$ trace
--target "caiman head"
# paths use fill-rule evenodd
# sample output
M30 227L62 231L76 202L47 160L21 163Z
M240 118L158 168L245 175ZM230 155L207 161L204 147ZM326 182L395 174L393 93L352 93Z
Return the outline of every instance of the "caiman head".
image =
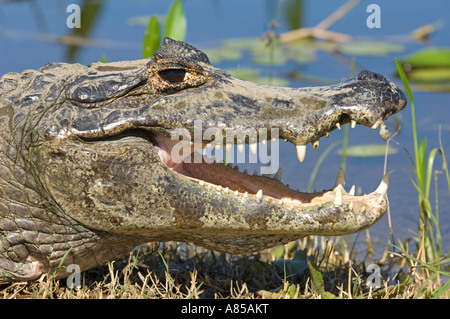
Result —
M256 251L308 235L340 235L354 233L370 227L382 217L387 208L386 194L389 176L384 177L378 189L368 195L354 196L354 190L346 191L343 171L339 172L333 188L322 192L304 193L292 189L280 182L281 168L277 167L277 151L271 148L271 163L266 167L271 174L249 175L236 169L240 156L245 144L249 144L250 156L257 151L257 141L262 146L283 138L295 145L300 163L304 160L308 142L316 149L320 138L346 123L380 129L380 133L385 139L387 129L383 121L406 106L406 99L397 86L381 75L367 71L361 72L357 78L331 86L300 88L286 88L257 85L237 78L212 66L204 53L185 43L166 38L153 58L140 67L130 64L97 64L68 83L64 92L64 103L44 116L40 128L46 137L45 148L41 148L45 180L49 192L61 209L78 222L90 228L114 234L132 234L152 240L174 240L191 242L214 249L234 253L246 253ZM228 151L227 163L219 163L204 157L200 151L212 147Z
M279 139L291 142L296 148L300 163L304 160L308 143L317 149L320 139L346 123L380 129L382 137L387 138L387 128L383 121L406 106L406 99L397 86L381 75L367 71L361 72L357 78L331 86L300 88L289 88L264 86L241 80L211 65L206 55L192 46L166 38L152 59L132 62L99 63L86 67L63 64L49 64L40 70L41 74L72 74L58 77L59 84L40 106L34 110L29 130L32 151L28 157L36 163L36 188L52 203L51 210L70 220L63 226L76 223L106 238L125 238L134 245L146 241L165 241L172 240L190 242L212 249L233 253L249 253L309 235L342 235L361 231L376 223L387 210L388 175L384 177L375 192L356 197L353 190L346 191L343 171L339 172L333 188L321 192L305 193L293 190L281 182L281 169L278 165L277 143ZM237 164L259 154L269 148L270 159L263 174L250 175L235 168ZM227 155L223 163L202 156L202 151L209 148L226 151ZM244 144L249 144L247 157Z

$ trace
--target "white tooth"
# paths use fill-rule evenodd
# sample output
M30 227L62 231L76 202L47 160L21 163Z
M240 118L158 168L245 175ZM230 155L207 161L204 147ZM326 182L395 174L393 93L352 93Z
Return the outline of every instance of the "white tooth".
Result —
M249 197L248 196L248 192L246 191L243 196L245 198Z
M375 191L375 192L384 196L387 193L389 181L389 175L390 174L386 173L383 178L380 184L376 190Z
M221 144L216 144L215 146L216 150L221 150L222 146Z
M259 192L256 193L256 198L262 198L263 194L262 190L261 189L257 191Z
M257 152L257 144L255 143L251 143L250 145L249 143L250 151L254 154L258 153Z
M319 140L315 141L312 143L314 149L318 149L319 147Z
M355 185L353 185L350 190L349 193L349 195L354 196L355 194Z
M340 130L341 128L340 123L336 123L336 127Z
M345 179L344 170L341 168L338 173L334 187L338 187L340 184L342 188L345 188Z
M216 191L221 191L222 190L222 186L218 185L216 188Z
M244 144L238 144L238 146L237 147L239 152L242 153L244 150L244 146L245 148Z
M234 192L234 196L235 194L236 196L239 194L238 190L235 190Z
M274 143L276 142L276 138L274 136L272 139L273 144Z
M202 180L200 180L199 183L200 186L204 186L205 184L206 183Z
M273 178L279 181L281 181L282 175L282 168L279 168L277 172L276 173Z
M326 138L330 137L329 136L329 132L326 132L325 135Z
M285 137L284 142L287 142L287 139Z
M227 193L229 192L229 188L227 186L224 190L224 193L228 194Z
M265 146L266 142L266 139L262 139L261 141L263 145L264 144Z
M350 202L349 206L348 206L350 211L354 210L353 209L353 202Z
M209 148L213 148L212 147L211 143L207 143L206 146L206 148L211 149Z
M301 162L303 162L305 158L306 154L306 145L296 145L296 149L298 160Z
M279 204L283 204L284 201L282 197L279 202Z
M226 144L226 149L227 151L231 151L231 150L233 146L233 144Z
M333 203L336 205L342 205L343 201L343 199L342 192L340 188L337 188L335 197Z
M377 129L380 125L384 123L383 120L381 120L381 119L377 121L371 128L373 129Z
M355 120L351 120L351 128L355 128L357 124Z

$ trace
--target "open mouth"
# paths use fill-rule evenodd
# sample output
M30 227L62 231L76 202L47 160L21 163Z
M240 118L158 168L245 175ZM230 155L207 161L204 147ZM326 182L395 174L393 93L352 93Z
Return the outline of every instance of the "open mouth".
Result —
M281 205L288 208L315 206L326 203L331 203L341 206L346 203L352 211L354 204L363 209L364 202L368 199L364 196L355 196L355 186L351 187L347 193L345 189L345 177L342 169L338 172L335 184L332 189L311 193L294 190L281 182L282 172L281 166L274 174L258 174L257 170L251 175L245 169L242 173L239 169L239 164L225 163L204 156L205 151L213 147L218 151L230 151L233 147L233 151L245 152L244 144L216 144L212 145L208 142L204 141L197 143L184 140L173 140L163 135L152 134L152 141L158 152L160 159L168 168L193 182L209 190L237 197L252 198L270 203ZM373 195L376 195L376 202L381 205L388 188L388 176L386 173L379 187L370 196L370 202L374 199ZM298 158L301 162L305 159L306 147L297 147L296 148ZM253 143L248 146L250 152L256 155L258 144ZM270 143L270 141L262 143ZM317 144L313 148L317 148Z

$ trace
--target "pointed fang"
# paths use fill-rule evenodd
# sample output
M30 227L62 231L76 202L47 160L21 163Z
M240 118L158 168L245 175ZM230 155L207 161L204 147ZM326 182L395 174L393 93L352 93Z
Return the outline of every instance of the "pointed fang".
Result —
M384 196L387 192L389 183L389 175L390 174L386 173L383 178L380 184L376 190L375 191L375 192Z
M337 188L335 197L333 203L336 205L342 205L343 203L343 197L342 192L340 188Z
M350 190L349 193L349 195L354 196L355 194L355 185L353 185Z
M261 199L263 195L263 193L261 189L256 193L256 198L257 198Z
M303 162L305 158L306 154L306 145L296 145L296 149L298 160L301 162Z

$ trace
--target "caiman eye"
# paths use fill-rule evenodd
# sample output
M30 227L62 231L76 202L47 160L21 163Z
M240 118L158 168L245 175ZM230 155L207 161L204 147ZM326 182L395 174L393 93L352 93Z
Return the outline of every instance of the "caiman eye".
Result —
M176 84L184 81L185 75L186 75L186 71L182 69L165 69L167 70L163 70L159 71L159 76L164 80L171 83Z

